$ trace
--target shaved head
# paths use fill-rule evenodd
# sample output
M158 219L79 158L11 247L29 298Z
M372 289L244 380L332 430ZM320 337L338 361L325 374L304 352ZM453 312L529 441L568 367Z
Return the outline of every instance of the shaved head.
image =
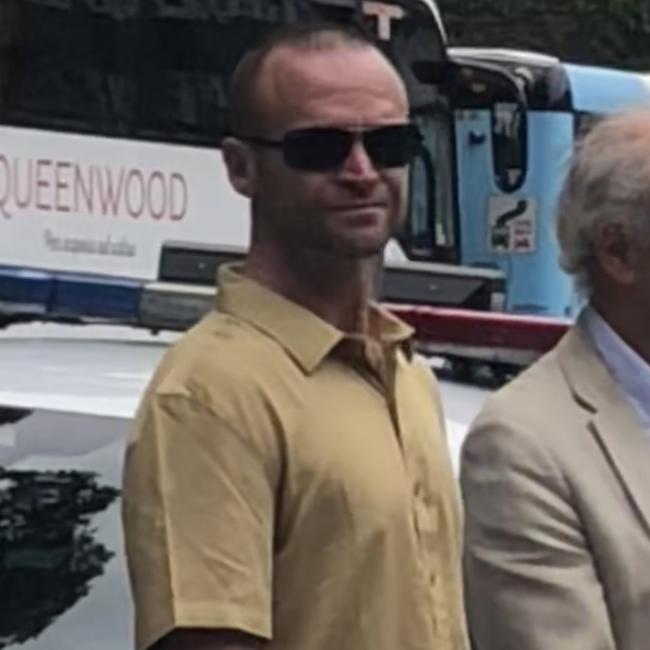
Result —
M286 135L306 130L331 129L354 134L409 123L409 102L404 83L395 68L376 46L359 35L334 27L291 29L288 37L282 33L245 57L233 77L233 134L221 144L233 188L251 201L251 245L258 257L287 259L297 251L346 259L375 259L389 239L404 223L408 202L408 164L387 166L375 163L360 135L354 136L345 157L328 169L306 170L288 164L283 148Z
M290 63L293 55L328 52L336 50L369 50L383 59L387 67L393 71L396 81L401 85L401 78L391 63L375 43L360 33L334 25L326 24L290 26L274 33L254 49L245 54L237 66L232 76L230 90L230 117L232 133L236 135L248 135L257 131L268 123L269 116L266 103L269 97L273 93L275 84L282 71L277 68L276 63Z

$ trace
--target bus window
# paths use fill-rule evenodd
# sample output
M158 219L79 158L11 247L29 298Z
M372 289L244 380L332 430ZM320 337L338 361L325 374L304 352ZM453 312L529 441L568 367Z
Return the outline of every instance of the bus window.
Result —
M520 188L525 179L527 154L527 123L525 111L519 104L512 102L496 102L492 108L492 144L495 181L498 188L505 192L513 192Z
M18 28L18 9L15 0L8 0L0 4L0 116L6 104L7 98L10 69L9 62L16 43Z
M409 219L408 226L401 239L410 257L422 259L451 262L455 260L458 245L456 213L454 207L451 122L451 114L447 95L435 84L420 82L413 71L414 63L425 61L442 61L445 57L444 44L441 39L435 21L429 16L428 20L414 15L408 19L394 21L390 41L386 45L387 51L405 80L411 106L412 118L418 125L424 137L424 148L412 166Z
M451 164L452 155L447 114L441 111L425 115L414 115L413 119L418 125L424 137L424 146L412 166L410 182L410 214L407 238L409 252L412 257L447 262L455 262L456 246L453 194L452 189Z
M32 0L22 0L14 3L17 27L14 40L5 60L7 70L4 100L0 116L2 123L53 129L64 128L76 131L104 134L116 130L128 119L132 95L129 91L129 61L127 56L122 61L116 54L121 28L126 29L130 21L117 21L111 16L100 13L81 3L39 3Z
M585 137L598 122L603 119L603 115L580 111L575 113L575 139L578 141Z
M405 77L412 99L419 102L419 95L432 93L425 85L415 91L417 83L410 70L411 60L416 53L422 58L438 57L442 51L440 30L423 2L412 2L408 12L398 3L339 0L250 0L243 2L196 2L192 0L48 2L41 0L3 0L0 4L0 46L2 65L0 72L0 122L8 124L121 136L208 144L217 141L225 128L227 88L232 70L245 50L274 26L314 20L327 20L350 25L364 23L369 32L377 35L389 25L385 46ZM378 7L392 7L398 19L378 20Z
M184 1L132 2L117 0L89 3L41 3L34 0L25 0L17 5L20 27L19 34L8 59L7 85L1 119L3 123L46 128L56 128L96 134L200 144L216 144L227 124L226 92L231 72L242 53L255 40L275 25L296 22L299 3L275 0L223 3L200 3Z

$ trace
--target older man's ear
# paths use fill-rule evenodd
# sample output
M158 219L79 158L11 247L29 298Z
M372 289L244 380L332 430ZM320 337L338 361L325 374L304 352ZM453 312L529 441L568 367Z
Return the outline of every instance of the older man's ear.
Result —
M615 223L610 223L602 226L599 230L594 246L596 257L603 272L614 282L621 285L629 285L633 283L636 277L636 271L638 252L629 230L623 224Z

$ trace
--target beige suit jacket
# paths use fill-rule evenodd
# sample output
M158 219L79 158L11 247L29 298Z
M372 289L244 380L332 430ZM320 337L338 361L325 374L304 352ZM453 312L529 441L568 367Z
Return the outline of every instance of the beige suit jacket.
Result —
M461 480L466 506L466 541L465 560L468 616L475 650L650 650L650 438L582 330L577 326L565 336L558 346L525 373L489 399L472 428L462 454Z

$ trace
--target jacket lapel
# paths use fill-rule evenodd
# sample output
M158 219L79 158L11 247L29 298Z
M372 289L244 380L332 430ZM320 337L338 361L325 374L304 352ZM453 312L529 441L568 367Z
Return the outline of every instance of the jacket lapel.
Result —
M624 397L612 376L598 356L583 328L579 324L566 335L557 348L558 360L576 400L588 413L588 427L598 442L628 494L646 528L650 534L650 433L644 430L635 411Z

